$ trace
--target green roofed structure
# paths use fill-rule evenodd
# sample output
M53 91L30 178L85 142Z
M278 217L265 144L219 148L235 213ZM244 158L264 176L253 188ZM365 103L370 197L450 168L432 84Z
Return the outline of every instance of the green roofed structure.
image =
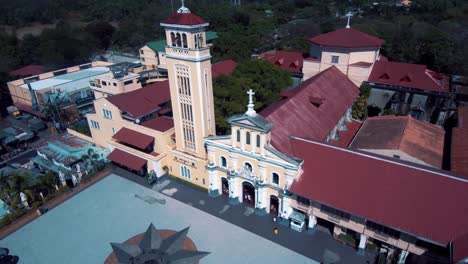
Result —
M166 42L165 38L160 40L156 40L146 43L140 50L140 59L144 70L167 69L165 61L165 54ZM217 32L209 31L206 34L206 39L207 43L211 44L214 40L218 38Z

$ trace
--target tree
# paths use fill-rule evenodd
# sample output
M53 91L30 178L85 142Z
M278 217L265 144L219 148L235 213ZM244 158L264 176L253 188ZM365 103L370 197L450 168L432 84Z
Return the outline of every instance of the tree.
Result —
M352 115L354 119L363 120L368 117L367 116L367 101L370 95L372 88L368 83L365 82L361 85L360 90L360 95L355 102L352 107Z
M85 170L94 171L97 169L98 161L100 160L100 156L96 153L95 153L93 149L89 148L87 154L82 154L82 159L85 163Z
M216 122L217 128L217 132L222 133L226 133L231 129L226 120L231 116L245 112L248 101L248 97L246 93L249 89L255 90L255 106L258 111L278 100L280 97L279 95L281 90L285 89L293 83L289 72L284 71L268 62L260 59L254 60L249 59L239 63L231 76L221 76L215 79L213 84Z

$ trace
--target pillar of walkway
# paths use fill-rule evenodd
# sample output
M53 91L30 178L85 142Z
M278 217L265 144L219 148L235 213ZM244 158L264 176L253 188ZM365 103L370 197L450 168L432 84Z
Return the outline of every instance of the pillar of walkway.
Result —
M398 264L405 264L407 256L409 255L409 252L407 251L403 251L405 250L401 251L400 256L399 254Z
M311 229L315 228L317 224L317 218L313 215L311 214L309 217L309 219L308 228Z
M367 242L367 239L368 237L362 234L361 234L358 248L360 252L361 251L365 251L366 246Z

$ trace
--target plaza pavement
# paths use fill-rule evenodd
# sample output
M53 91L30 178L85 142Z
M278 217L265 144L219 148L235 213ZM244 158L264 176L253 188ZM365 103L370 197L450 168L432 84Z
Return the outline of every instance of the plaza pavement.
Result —
M312 234L305 232L300 233L289 228L272 221L271 215L260 216L256 215L251 208L243 204L233 205L229 204L227 198L223 196L211 197L206 192L169 178L164 179L159 183L153 186L148 185L145 179L137 175L117 167L114 171L118 175L148 188L151 188L180 201L249 231L309 258L324 263L376 263L376 255L368 253L359 254L356 250L333 239L331 235L319 229L315 230ZM279 231L279 235L274 235L273 230L276 227Z

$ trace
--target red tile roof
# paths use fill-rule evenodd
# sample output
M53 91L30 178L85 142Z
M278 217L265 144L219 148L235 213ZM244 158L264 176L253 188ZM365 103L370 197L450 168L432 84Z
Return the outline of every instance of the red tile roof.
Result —
M188 26L195 25L206 24L207 22L200 17L192 13L173 13L171 16L162 22L164 24L185 25L190 25Z
M451 170L458 175L462 176L468 179L468 106L458 107L458 127L453 129L452 140L451 166Z
M335 67L332 67L307 80L291 91L284 93L287 97L271 105L260 113L264 117L273 125L272 134L272 144L278 150L286 154L291 154L291 147L289 137L293 135L299 137L321 141L325 141L327 136L337 124L341 118L359 95L359 88L351 81L339 70ZM322 103L318 106L312 102L315 98L320 98Z
M465 233L465 234L458 237L453 241L453 259L454 263L464 263L460 261L466 258L468 258L468 233Z
M124 114L128 115L133 118L137 118L153 112L159 109L161 105L170 101L170 90L168 81L163 81L154 83L137 90L131 92L120 94L115 95L107 98L108 101L120 109Z
M430 169L424 166L412 166L324 144L300 139L294 137L291 141L295 156L304 160L303 173L299 179L291 185L291 192L378 223L394 228L446 245L452 240L468 231L468 195L468 181L441 173L442 171Z
M438 74L428 70L426 65L383 61L376 61L368 80L370 82L412 88L441 92L449 92L448 77L442 74Z
M354 29L352 28L343 28L335 31L319 35L309 39L312 42L322 46L336 47L349 48L379 48L384 44L384 40L378 38Z
M25 77L37 75L44 73L46 70L44 66L40 65L30 65L23 67L10 72L9 73L10 76L19 77Z
M229 76L234 70L238 64L236 61L229 59L227 60L225 60L212 65L212 78L215 78L221 75L224 75Z
M147 164L147 161L144 159L126 152L118 149L114 149L108 156L107 159L112 161L129 168L137 171Z
M348 147L348 146L352 141L362 124L362 122L354 120L352 122L346 123L347 130L345 131L339 131L337 132L339 136L339 140L330 140L330 142L329 143L335 146L344 147Z
M169 130L174 127L174 120L171 118L163 116L162 116L143 122L142 125L148 128L161 132L165 132Z
M154 143L154 138L150 136L130 129L124 127L118 131L113 137L113 139L115 139L123 143L133 146L142 150L146 149L148 146Z
M378 149L383 150L399 150L409 155L435 167L441 168L444 148L444 139L445 133L444 129L430 123L418 120L408 116L381 116L368 118L360 129L350 147L363 150L374 150Z
M294 73L302 73L303 63L304 60L301 52L281 51L269 51L264 53L259 54L259 57L268 61L273 64L278 66L284 70Z

